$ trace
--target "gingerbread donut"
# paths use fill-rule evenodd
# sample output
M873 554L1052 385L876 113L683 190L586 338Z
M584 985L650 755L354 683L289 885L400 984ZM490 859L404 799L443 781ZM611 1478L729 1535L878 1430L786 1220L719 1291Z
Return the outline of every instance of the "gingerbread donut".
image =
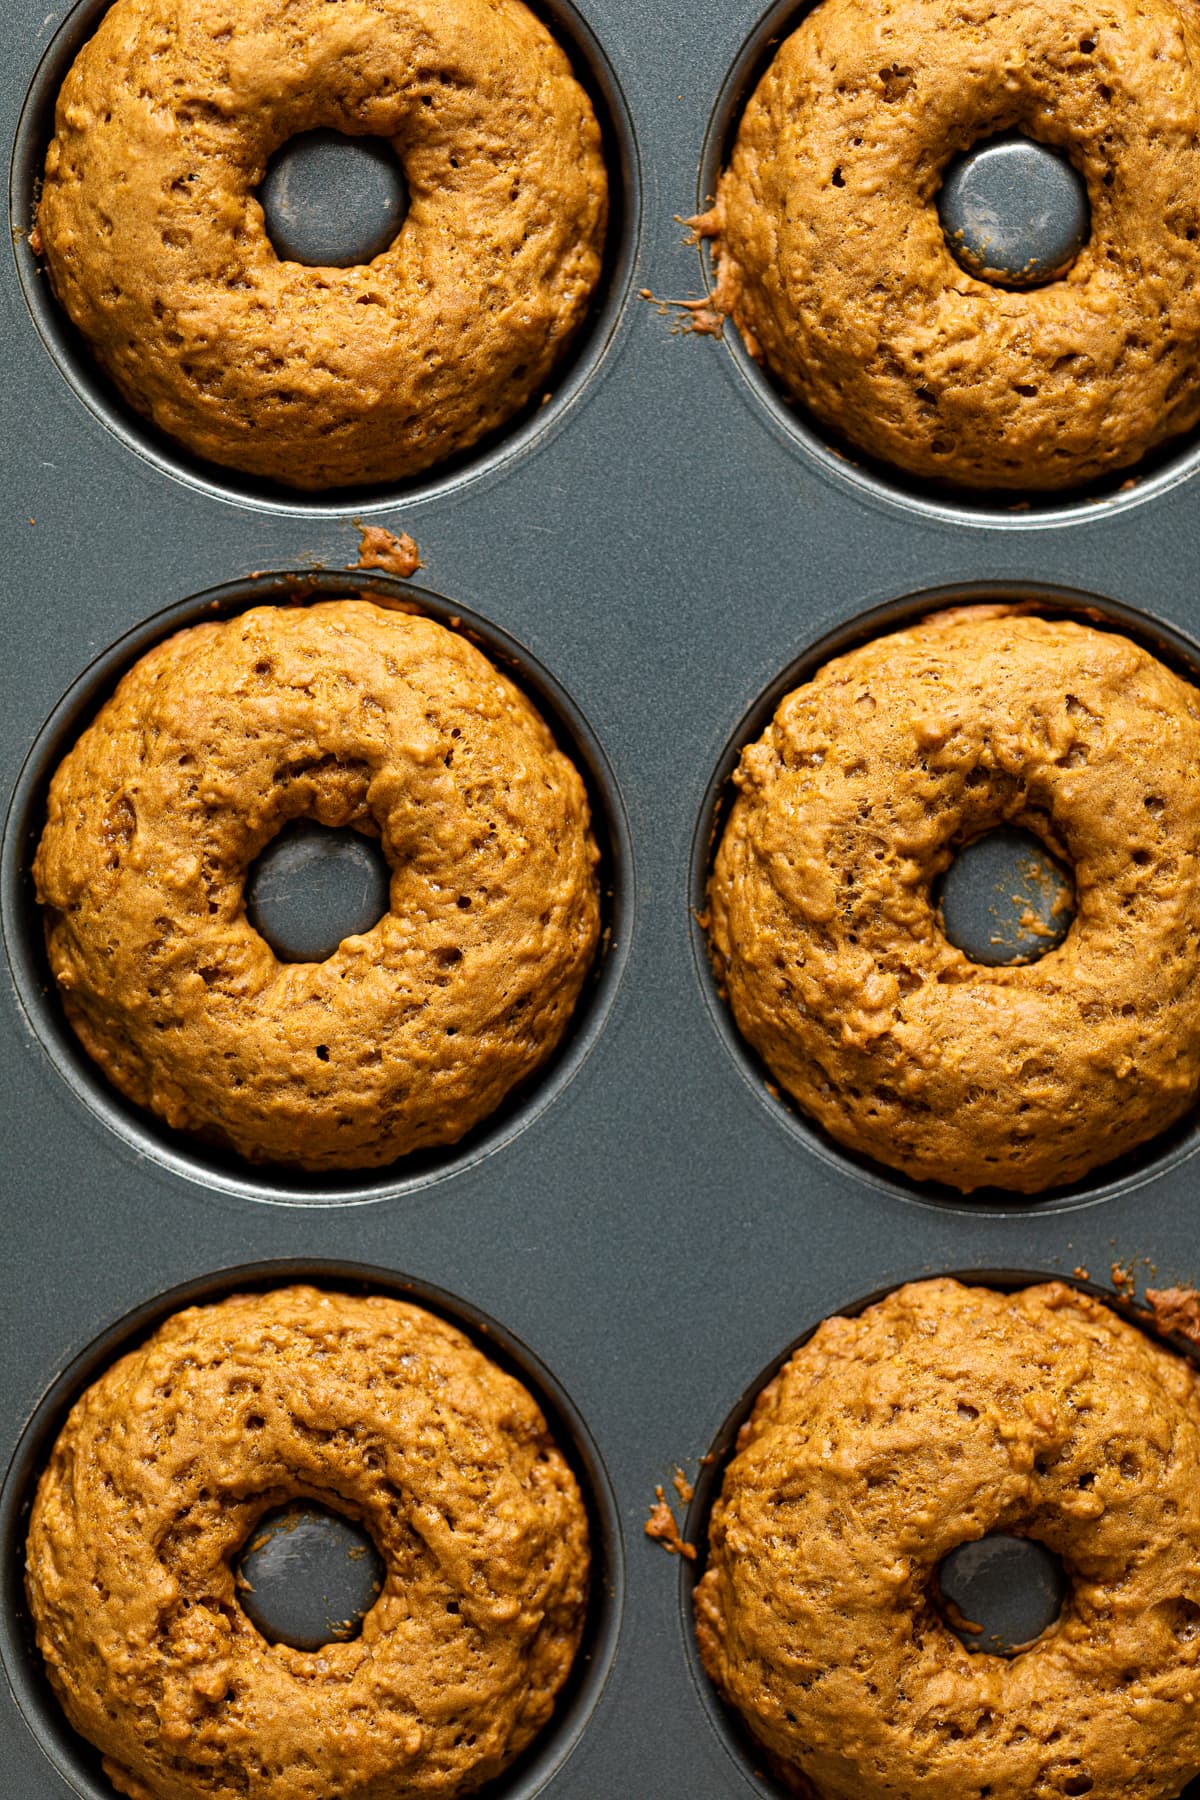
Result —
M69 1019L89 1053L123 1094L177 1128L230 1147L245 1158L314 1170L378 1166L416 1149L455 1142L546 1060L563 1034L599 939L597 856L583 781L528 701L470 642L432 621L358 600L261 609L177 633L137 662L55 773L34 870L54 977ZM390 909L371 930L349 937L323 962L281 962L245 916L246 869L285 822L303 817L376 836L391 867Z
M117 0L71 70L60 94L38 217L38 237L56 294L129 405L202 458L305 490L407 478L466 449L536 399L585 313L600 271L608 188L595 115L562 50L520 0L294 0L280 8L242 0L198 7L176 0ZM303 266L275 255L256 194L272 154L291 137L319 128L390 140L403 163L411 205L396 240L370 263L346 268Z
M757 1399L711 1517L708 1567L694 1595L699 1646L706 1671L772 1757L786 1782L823 1800L982 1800L1171 1800L1200 1769L1200 1391L1195 1370L1089 1297L1057 1283L1007 1295L937 1279L902 1288L856 1318L829 1318ZM997 1530L1038 1540L1063 1560L1071 1591L1058 1622L1013 1659L965 1650L936 1605L936 1567L953 1548Z
M713 212L697 223L717 240L720 302L788 393L855 446L908 472L977 488L1058 490L1127 466L1200 419L1200 22L1193 7L1167 0L886 0L865 9L857 0L820 0L782 45L745 110ZM1011 292L965 272L947 246L936 201L953 156L992 134L1015 129L1063 153L1087 183L1091 236L1064 277L1027 292Z
M967 607L877 639L831 662L782 701L768 730L742 753L737 792L710 876L711 948L737 1024L781 1085L838 1141L912 1177L970 1189L993 1186L1034 1193L1076 1180L1175 1123L1196 1101L1200 1065L1200 694L1142 649L1116 633L997 608ZM1032 829L1074 872L1077 912L1064 941L1034 964L990 967L973 963L942 934L931 889L959 847L1003 822Z
M40 1480L26 1544L26 1590L50 1680L73 1726L99 1749L116 1790L137 1800L440 1800L470 1792L505 1769L546 1723L580 1642L589 1573L588 1522L576 1482L529 1393L440 1318L386 1297L357 1298L296 1287L181 1311L92 1385L73 1409ZM388 1569L385 1585L356 1638L308 1652L264 1640L241 1607L233 1563L268 1511L303 1496L364 1524Z

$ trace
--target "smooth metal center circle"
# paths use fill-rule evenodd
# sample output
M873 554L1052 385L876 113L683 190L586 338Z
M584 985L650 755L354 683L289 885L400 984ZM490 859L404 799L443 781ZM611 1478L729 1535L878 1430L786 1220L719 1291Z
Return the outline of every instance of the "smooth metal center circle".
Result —
M991 967L1035 962L1062 943L1074 916L1074 887L1070 876L1033 833L1006 825L962 847L933 893L946 938L973 962Z
M388 248L398 234L408 211L409 196L402 166L385 138L351 138L331 130L318 130L292 137L272 158L257 194L265 215L267 233L279 258L312 266L346 267L369 262Z
M334 953L344 938L369 931L389 909L390 872L378 844L351 829L328 829L309 819L286 825L264 849L247 874L245 900L247 919L284 962L322 962Z
M943 1559L937 1571L937 1583L948 1623L968 1650L1011 1657L1030 1645L1060 1617L1069 1588L1059 1557L1037 1541L998 1531L956 1548Z
M263 1517L238 1561L235 1574L239 1600L245 1614L269 1643L283 1643L300 1650L317 1650L329 1643L347 1641L359 1635L364 1617L377 1600L386 1579L386 1568L369 1534L360 1526L311 1502L298 1502Z
M1055 151L1024 136L985 139L950 165L937 201L948 247L967 272L994 284L1017 288L1036 286L1058 278L1067 271L1090 235L1090 212L1085 184L1069 161Z

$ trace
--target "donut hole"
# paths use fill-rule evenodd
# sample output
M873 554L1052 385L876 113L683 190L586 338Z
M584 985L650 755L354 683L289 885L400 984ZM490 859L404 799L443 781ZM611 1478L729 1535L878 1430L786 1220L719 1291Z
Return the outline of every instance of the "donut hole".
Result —
M282 962L317 963L331 957L344 939L370 931L388 910L390 871L377 841L350 827L328 827L310 818L286 823L249 867L244 890L247 919ZM327 1061L329 1051L321 1045L316 1053Z
M1059 1620L1070 1587L1060 1558L1041 1542L1011 1533L997 1531L958 1546L944 1557L935 1571L932 1587L935 1606L949 1628L968 1651L1007 1657L1015 1656L1039 1640Z
M936 201L947 246L958 264L970 274L996 287L1031 289L1062 278L1087 242L1092 228L1086 184L1067 157L1047 145L1018 132L986 137L950 161ZM1018 384L1015 391L1028 398L1037 397L1037 385Z
M370 1534L358 1522L313 1501L294 1501L261 1517L233 1565L241 1609L267 1642L310 1652L359 1636L363 1621L383 1590L387 1568Z
M331 129L317 129L292 136L273 154L257 193L270 241L279 259L311 266L348 267L368 263L387 250L399 234L409 209L409 192L404 169L389 140L381 137L350 137Z
M1034 963L1063 943L1076 912L1073 877L1031 830L1003 825L964 843L934 886L933 897L945 937L975 964L991 967Z

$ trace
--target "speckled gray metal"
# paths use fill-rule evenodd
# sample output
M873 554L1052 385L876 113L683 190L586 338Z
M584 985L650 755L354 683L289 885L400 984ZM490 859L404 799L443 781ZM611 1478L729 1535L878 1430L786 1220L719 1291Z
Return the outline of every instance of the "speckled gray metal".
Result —
M677 222L706 201L745 88L796 9L759 10L752 0L697 0L685 15L638 0L544 0L603 108L616 197L611 253L594 322L548 400L494 443L405 489L304 498L198 464L115 402L55 307L27 242L31 203L57 81L104 6L6 3L0 96L12 164L14 244L0 271L8 505L0 516L6 637L0 668L0 751L11 808L0 866L6 958L0 976L0 1043L6 1104L0 1441L13 1459L1 1498L0 1755L5 1791L26 1800L111 1800L112 1788L60 1718L31 1647L19 1559L29 1487L70 1397L133 1336L188 1299L299 1277L407 1292L445 1310L542 1394L590 1498L598 1570L586 1649L555 1723L493 1800L724 1800L773 1791L699 1676L686 1612L693 1572L642 1535L655 1490L680 1465L699 1482L683 1527L699 1537L732 1433L764 1377L823 1316L930 1272L1022 1281L1086 1270L1106 1290L1115 1257L1162 1285L1199 1277L1195 1121L1073 1190L1032 1202L920 1188L846 1154L778 1102L729 1025L698 926L711 832L737 752L780 694L838 649L947 599L1019 594L1129 630L1187 669L1200 637L1200 500L1193 443L1088 496L962 500L851 459L777 395L737 342L679 330L638 292L688 299L704 292L708 267ZM468 623L535 693L586 768L605 833L608 937L595 985L553 1070L475 1142L363 1181L302 1187L174 1145L104 1092L49 996L28 872L45 774L128 660L176 624L263 598L348 585L366 517L418 540L422 606Z
M347 1641L360 1635L363 1619L383 1589L387 1569L368 1532L354 1521L309 1502L297 1502L264 1516L236 1563L235 1578L241 1608L267 1641L313 1652L328 1643Z
M246 917L283 962L318 962L327 959L346 937L369 931L388 909L390 871L377 842L349 828L330 830L311 820L295 820L286 825L263 850L248 871L245 886Z
M962 847L934 891L945 936L976 964L994 966L1038 961L1065 938L1075 913L1072 879L1032 832L1003 826Z
M267 232L279 258L307 265L344 267L367 262L384 252L400 231L410 202L402 165L388 141L376 138L350 138L329 129L303 133L285 143L271 160L257 195L264 212Z
M945 1618L966 1648L972 1652L1010 1657L1029 1647L1058 1620L1069 1588L1060 1558L1035 1540L999 1531L965 1543L949 1553L938 1567L937 1578Z
M1036 287L1065 274L1089 237L1090 213L1085 183L1066 157L1022 135L984 140L956 160L946 173L938 202L946 240L957 259L972 274L997 285L1018 288Z

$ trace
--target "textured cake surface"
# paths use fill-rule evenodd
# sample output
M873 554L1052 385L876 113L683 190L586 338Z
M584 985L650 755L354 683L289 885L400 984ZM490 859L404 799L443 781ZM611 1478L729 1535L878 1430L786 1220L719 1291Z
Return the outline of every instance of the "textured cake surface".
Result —
M706 1669L798 1791L829 1800L1063 1800L1171 1800L1200 1769L1200 1397L1195 1370L1089 1297L1054 1283L1009 1296L940 1279L899 1289L858 1317L828 1319L761 1395L742 1433L711 1520L709 1565L696 1593L697 1634ZM936 1566L954 1548L996 1529L1037 1539L1062 1558L1072 1587L1059 1622L1013 1659L967 1651L945 1623L933 1597Z
M701 227L718 238L719 300L788 392L859 448L917 475L983 488L1056 489L1127 466L1200 418L1200 14L1172 0L882 0L821 0L786 39L746 108L714 212ZM1064 278L1022 293L976 279L957 264L945 240L936 199L950 159L994 133L1017 129L1068 157L1087 183L1091 237Z
M1200 1070L1200 694L1141 648L1114 632L998 608L963 608L874 640L829 663L782 701L768 730L742 754L734 803L710 878L711 945L738 1026L784 1088L840 1142L915 1177L970 1189L992 1185L1030 1192L1072 1182L1175 1123L1195 1101ZM1033 964L979 966L944 937L932 888L961 845L1003 823L1032 829L1073 870L1077 913L1062 944Z
M72 68L59 97L37 226L56 294L131 407L205 459L304 489L379 482L410 476L467 448L535 399L586 310L600 271L608 190L596 116L563 51L519 0L227 0L197 8L180 0L117 0ZM319 128L390 139L404 167L411 205L397 239L370 263L345 268L304 266L275 255L256 194L272 154L291 137Z
M137 1800L404 1800L468 1793L503 1770L545 1724L579 1645L590 1568L586 1515L576 1483L530 1394L448 1324L416 1307L383 1297L359 1298L296 1287L183 1311L111 1367L80 1399L62 1430L39 1486L27 1543L27 1590L50 1679L73 1725L103 1752L106 1772L120 1792ZM364 1523L387 1565L387 1583L355 1639L308 1652L264 1641L240 1608L232 1562L265 1512L300 1495Z
M415 1149L455 1142L546 1060L564 1031L599 939L597 856L583 781L528 700L465 638L425 618L345 599L311 606L258 608L226 622L199 625L167 639L138 661L56 771L35 866L52 970L70 1021L90 1054L123 1094L178 1129L201 1133L250 1159L317 1169L377 1166ZM376 836L391 868L390 911L320 963L282 963L245 917L246 869L287 820L303 817Z

